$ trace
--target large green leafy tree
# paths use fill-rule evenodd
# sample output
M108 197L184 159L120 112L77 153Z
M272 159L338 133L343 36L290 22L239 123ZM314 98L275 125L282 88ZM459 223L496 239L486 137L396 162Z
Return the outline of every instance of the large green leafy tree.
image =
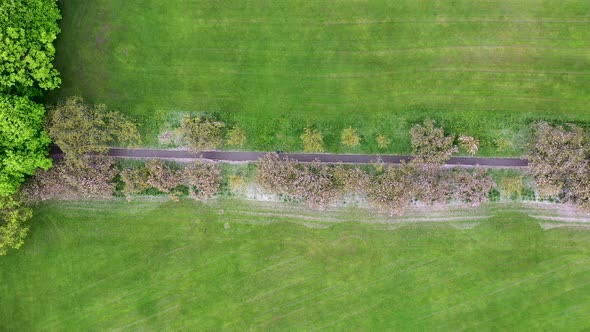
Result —
M62 17L55 0L0 0L0 93L4 93L24 95L34 95L43 90L50 90L59 86L60 82L58 70L54 69L52 63L55 53L53 43L60 31L57 21Z
M23 182L26 176L34 174L37 168L48 169L51 165L51 160L46 157L50 140L43 128L45 111L42 105L37 104L24 97L0 95L0 196L7 196L13 194Z

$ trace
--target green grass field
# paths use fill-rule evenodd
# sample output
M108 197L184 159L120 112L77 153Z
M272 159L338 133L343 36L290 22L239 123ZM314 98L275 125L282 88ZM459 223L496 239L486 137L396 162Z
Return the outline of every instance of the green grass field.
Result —
M64 0L59 2L63 12L62 32L57 43L57 67L62 72L63 88L49 99L78 94L93 102L105 103L130 115L141 123L146 145L157 145L157 135L184 113L205 111L217 114L228 123L237 123L248 132L247 150L301 150L299 137L306 123L317 127L324 133L328 151L345 151L339 145L340 130L351 125L363 136L362 147L351 152L376 152L375 135L385 133L392 141L390 148L381 152L408 152L410 126L426 117L435 118L450 131L474 135L482 139L482 155L511 155L520 154L527 124L535 118L589 122L590 50L590 2L581 0L425 1L421 0L367 1L284 0L280 1L172 1ZM514 144L499 150L495 142L501 138Z
M24 247L0 258L0 329L7 331L58 330L293 330L538 330L584 330L590 328L587 314L590 309L590 231L568 229L542 230L536 222L521 214L500 212L496 217L482 221L474 229L460 230L447 223L411 223L389 230L378 224L346 223L329 223L326 229L303 227L307 220L294 218L292 211L282 217L250 215L249 222L237 212L243 203L229 202L204 207L188 202L115 202L47 204L37 208L30 235ZM357 214L356 221L363 221L362 214ZM246 209L242 214L261 210Z

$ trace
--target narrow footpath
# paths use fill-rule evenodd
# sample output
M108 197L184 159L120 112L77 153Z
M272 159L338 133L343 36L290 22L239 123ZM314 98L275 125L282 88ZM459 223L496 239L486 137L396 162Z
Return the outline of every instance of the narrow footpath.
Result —
M172 159L188 160L205 159L214 161L243 162L257 161L264 156L266 152L215 151L204 151L197 153L192 153L186 150L157 149L111 148L109 152L110 156L122 158ZM302 162L310 162L317 159L322 162L331 163L365 164L380 160L386 163L398 164L405 160L406 161L410 160L411 156L395 155L371 155L349 154L311 153L279 153L279 155ZM520 168L529 166L527 159L511 158L493 158L471 157L452 157L446 165L451 166L475 167L476 166L500 168ZM55 146L51 147L50 155L55 158L59 158L62 152Z

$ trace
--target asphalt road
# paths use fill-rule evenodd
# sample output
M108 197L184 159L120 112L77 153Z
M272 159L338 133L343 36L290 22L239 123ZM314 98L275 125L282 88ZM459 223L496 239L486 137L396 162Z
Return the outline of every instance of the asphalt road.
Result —
M258 152L218 151L203 151L199 153L191 153L186 150L142 149L112 148L109 153L110 156L128 158L150 158L190 160L201 158L217 161L239 162L256 161L263 157L267 153ZM386 163L399 163L403 160L411 160L410 156L388 155L369 155L347 154L309 153L280 153L280 155L302 162L310 162L316 159L322 162L335 163L362 164L370 163L375 161L379 158ZM449 166L462 166L472 167L477 166L507 168L517 168L529 166L527 159L510 158L492 158L470 157L452 157L447 164ZM56 146L52 146L51 151L51 155L58 158L61 152Z

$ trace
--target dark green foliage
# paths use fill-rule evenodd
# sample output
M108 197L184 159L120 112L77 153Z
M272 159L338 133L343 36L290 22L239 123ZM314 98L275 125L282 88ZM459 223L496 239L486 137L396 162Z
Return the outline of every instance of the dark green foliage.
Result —
M0 196L7 196L13 194L24 181L26 176L34 174L37 168L48 169L51 165L51 160L46 157L50 139L43 129L43 122L45 111L42 106L31 101L25 97L8 96L0 94Z
M61 82L58 76L59 72L52 65L55 53L53 43L60 31L57 22L61 17L56 0L1 0L0 5L0 92L27 95L37 94L42 90L49 90L57 88Z

